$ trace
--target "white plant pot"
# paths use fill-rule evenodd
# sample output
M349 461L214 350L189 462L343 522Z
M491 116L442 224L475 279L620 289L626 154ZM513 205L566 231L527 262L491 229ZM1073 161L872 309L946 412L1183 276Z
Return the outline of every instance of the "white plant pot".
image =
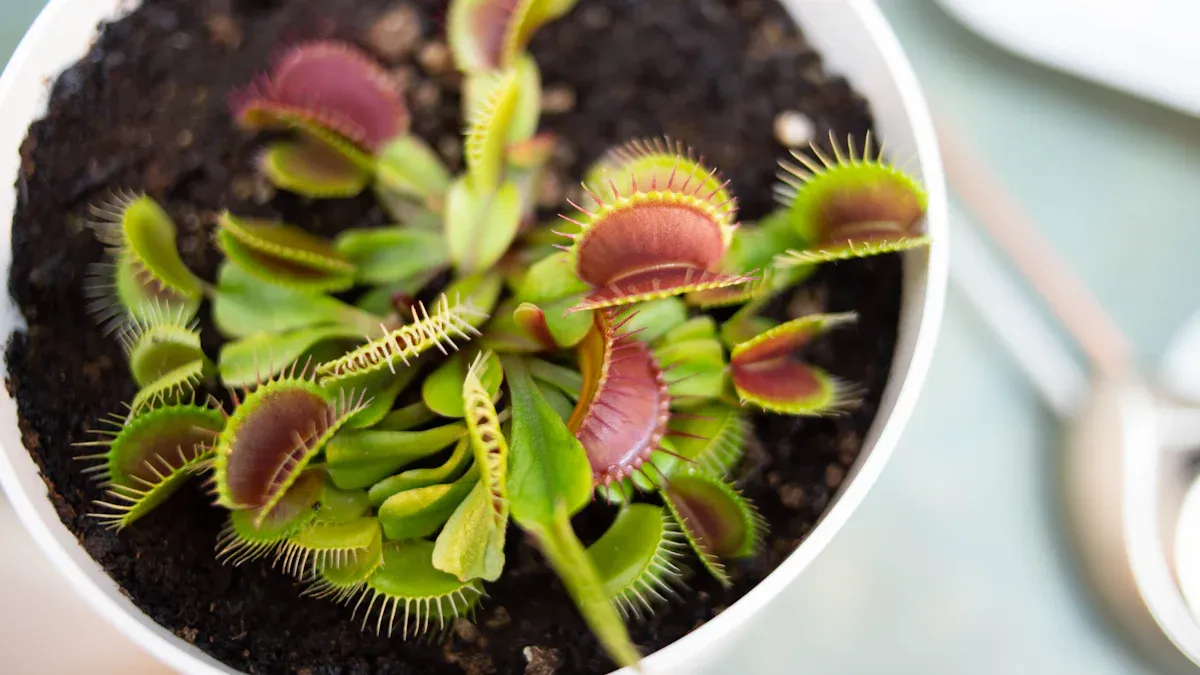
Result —
M745 596L703 626L644 660L644 670L657 673L688 673L712 659L717 650L728 649L748 620L796 579L841 528L875 482L897 442L919 395L932 354L941 318L947 274L947 239L946 190L931 120L915 78L897 42L877 7L869 0L782 0L822 55L829 72L844 75L871 103L877 128L893 157L908 161L930 192L927 227L935 242L930 248L905 254L900 325L892 369L878 412L860 455L841 490L807 539L770 575ZM82 597L132 641L174 669L184 673L210 675L235 672L151 620L126 597L59 519L35 464L21 441L15 402L4 389L0 394L0 482L20 519L55 566ZM52 0L22 42L0 80L0 185L14 186L20 165L19 149L29 125L45 113L51 83L61 72L85 55L95 37L97 25L133 10L138 0ZM15 200L13 189L0 189L0 265L7 271L11 265L11 226ZM21 316L6 292L0 305L0 333L4 339L22 327Z

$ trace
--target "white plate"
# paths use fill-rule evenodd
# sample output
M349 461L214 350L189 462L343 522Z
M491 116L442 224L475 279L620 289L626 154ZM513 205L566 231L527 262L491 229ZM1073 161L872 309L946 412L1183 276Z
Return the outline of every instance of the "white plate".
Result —
M1019 55L1200 117L1200 3L1195 0L938 0L947 11L973 30Z

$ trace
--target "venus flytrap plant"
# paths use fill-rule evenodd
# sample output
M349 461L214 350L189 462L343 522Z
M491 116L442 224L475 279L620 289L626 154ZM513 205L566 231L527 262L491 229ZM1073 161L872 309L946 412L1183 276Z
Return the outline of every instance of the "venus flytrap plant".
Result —
M675 519L679 523L688 542L705 568L724 585L730 585L730 580L721 559L749 557L754 554L767 527L755 507L732 486L721 478L700 469L694 468L674 476L663 490L664 500Z
M211 457L211 447L216 436L224 426L225 418L220 412L209 407L185 404L163 407L138 415L133 412L124 417L113 417L102 421L110 428L97 431L98 440L77 444L84 447L103 447L105 452L83 455L80 459L98 462L85 471L95 474L106 491L105 497L95 503L102 509L94 515L116 530L126 527L152 510L170 495Z
M634 140L607 153L588 171L577 212L550 227L536 224L534 187L557 142L538 130L542 77L525 49L535 28L571 9L576 0L453 0L448 38L463 81L466 172L453 176L425 141L410 134L402 93L381 65L355 47L333 42L304 43L284 53L268 74L230 99L242 127L292 131L291 138L268 141L258 168L277 186L315 199L354 196L373 186L376 201L398 221L383 228L344 229L332 242L277 220L220 215L214 237L224 257L213 285L188 271L175 247L175 226L152 199L124 193L97 211L111 263L91 293L99 320L119 329L139 391L126 416L111 419L91 458L108 489L97 516L119 529L148 513L191 474L209 472L217 505L229 512L215 555L232 566L267 561L304 584L303 594L349 604L365 629L406 638L439 629L470 613L504 572L510 518L543 554L603 647L620 666L639 660L624 621L666 609L666 600L683 589L686 554L726 584L728 562L757 552L766 529L753 504L732 486L759 412L815 416L841 413L853 402L853 387L803 360L802 348L850 316L823 313L782 322L768 307L807 279L819 263L919 246L925 196L914 181L885 163L867 141L860 157L852 144L785 167L781 209L743 227L732 188L702 157L674 139ZM571 522L583 509L619 508L609 528L595 542L580 541ZM221 341L217 368L208 361L195 318L205 296ZM192 404L216 372L227 389L226 411Z
M265 282L231 261L225 261L220 267L212 304L212 320L221 334L233 338L246 337L259 333L278 334L304 328L333 324L351 327L364 335L378 330L385 317L367 312L327 295L301 291Z
M348 604L353 601L355 614L363 610L363 629L373 625L376 633L392 635L399 617L401 637L425 633L433 628L444 629L448 623L470 611L483 595L482 585L478 580L460 581L451 575L436 569L431 562L434 544L424 539L385 543L382 563L368 578L361 588L344 600Z
M129 318L144 321L154 319L156 314L178 314L182 320L191 320L198 308L208 286L193 274L183 262L176 247L176 226L167 213L152 199L145 195L122 191L113 193L110 199L92 207L93 220L90 224L98 240L106 245L108 261L93 268L88 282L89 311L109 330L121 327Z
M832 159L814 144L812 150L817 162L798 152L792 154L803 167L782 162L781 185L777 193L788 210L788 220L804 242L803 248L789 250L776 259L777 266L783 268L904 250L928 245L929 239L920 231L927 200L924 190L910 177L882 160L883 146L873 150L870 135L866 137L861 155L857 151L852 137L848 138L845 154L831 132Z
M500 419L492 400L495 394L485 381L492 374L491 380L499 383L501 364L490 352L478 355L468 371L460 389L475 465L479 470L479 479L469 495L458 507L437 539L433 555L433 564L440 570L455 575L461 582L477 578L489 581L497 581L505 566L504 548L509 512L508 484L509 448L501 427Z
M262 511L261 518L278 503L307 466L346 421L365 404L361 396L356 399L354 393L340 390L338 395L332 395L318 386L306 368L297 374L294 364L290 373L262 384L235 400L237 406L215 445L214 478L218 504L232 510L255 509Z
M575 218L564 217L575 229L561 233L573 243L568 249L578 278L593 288L592 292L572 308L576 311L632 304L688 293L741 285L753 281L753 276L724 274L717 271L737 227L733 222L736 210L731 197L726 197L724 181L713 184L715 173L689 172L684 157L668 168L651 167L649 184L639 180L636 172L630 176L628 189L623 191L614 180L609 181L610 195L606 198L585 183L585 188L594 203L589 207L575 205L580 211Z
M834 327L854 320L854 314L834 315L813 315L786 322L732 348L730 360L731 379L740 399L773 412L786 414L825 415L838 413L854 403L853 388L822 370L795 357L796 352L815 337Z
M344 43L317 41L292 47L279 58L270 72L230 97L230 105L239 124L250 129L287 128L298 132L299 140L274 142L265 150L259 167L277 187L317 198L356 196L374 177L376 153L407 133L410 118L401 93L388 73L369 56Z
M218 560L235 566L272 554L291 537L310 525L316 520L317 508L321 501L323 477L319 471L311 469L302 472L273 507L262 509L242 509L230 511L226 525L218 536L216 548Z
M520 56L533 33L542 25L567 13L579 0L461 0L451 4L447 28L447 37L458 67L466 73L503 69L509 66Z
M221 250L236 265L265 282L301 291L320 292L345 290L353 285L356 272L355 266L337 251L332 244L293 226L278 222L240 218L226 212L220 216L217 240Z
M641 619L654 612L656 603L667 603L667 596L677 596L676 586L682 587L684 570L678 565L688 545L677 523L663 508L648 504L640 503L624 506L604 535L586 550L603 582L605 594L627 620L633 617Z
M621 666L635 664L639 656L593 562L571 528L570 517L588 503L594 483L594 470L585 448L544 399L523 361L514 357L502 360L510 385L513 407L513 419L509 484L510 507L513 518L536 542L564 583L590 628L613 659Z

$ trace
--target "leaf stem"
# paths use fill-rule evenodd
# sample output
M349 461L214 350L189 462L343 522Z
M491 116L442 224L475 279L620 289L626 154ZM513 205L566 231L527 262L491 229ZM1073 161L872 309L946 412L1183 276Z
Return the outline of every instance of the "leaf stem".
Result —
M528 530L536 539L541 550L564 583L589 627L613 660L621 667L632 666L636 670L641 656L631 640L623 620L615 607L605 595L603 583L590 557L572 529L565 502L560 500L555 509L555 516L552 522Z

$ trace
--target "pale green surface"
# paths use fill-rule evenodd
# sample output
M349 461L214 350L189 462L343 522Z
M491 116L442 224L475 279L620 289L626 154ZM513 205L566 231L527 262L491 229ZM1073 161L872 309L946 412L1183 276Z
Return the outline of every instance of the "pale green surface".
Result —
M1060 427L961 294L951 289L944 328L928 385L891 465L855 516L801 580L755 621L739 653L714 664L711 673L753 672L765 675L803 673L1023 674L1062 673L1117 674L1155 672L1114 637L1078 582L1058 517L1056 463ZM1193 258L1200 241L1195 195L1200 181L1200 122L1019 60L964 31L927 0L884 0L883 4L930 98L964 135L1133 338L1144 363L1154 365L1172 332L1196 307L1200 267Z
M943 673L947 674L1084 673L1153 673L1112 638L1078 585L1056 519L1054 461L1058 451L1058 425L962 297L951 290L945 327L928 385L896 457L860 510L799 583L754 621L739 653L714 663L709 673ZM1195 308L1200 266L1193 258L1200 247L1200 225L1195 198L1200 181L1200 122L1025 63L985 43L955 25L927 0L882 0L930 96L978 147L987 161L1133 337L1146 364L1155 362L1172 330ZM0 1L0 58L5 57L42 2L38 0Z

